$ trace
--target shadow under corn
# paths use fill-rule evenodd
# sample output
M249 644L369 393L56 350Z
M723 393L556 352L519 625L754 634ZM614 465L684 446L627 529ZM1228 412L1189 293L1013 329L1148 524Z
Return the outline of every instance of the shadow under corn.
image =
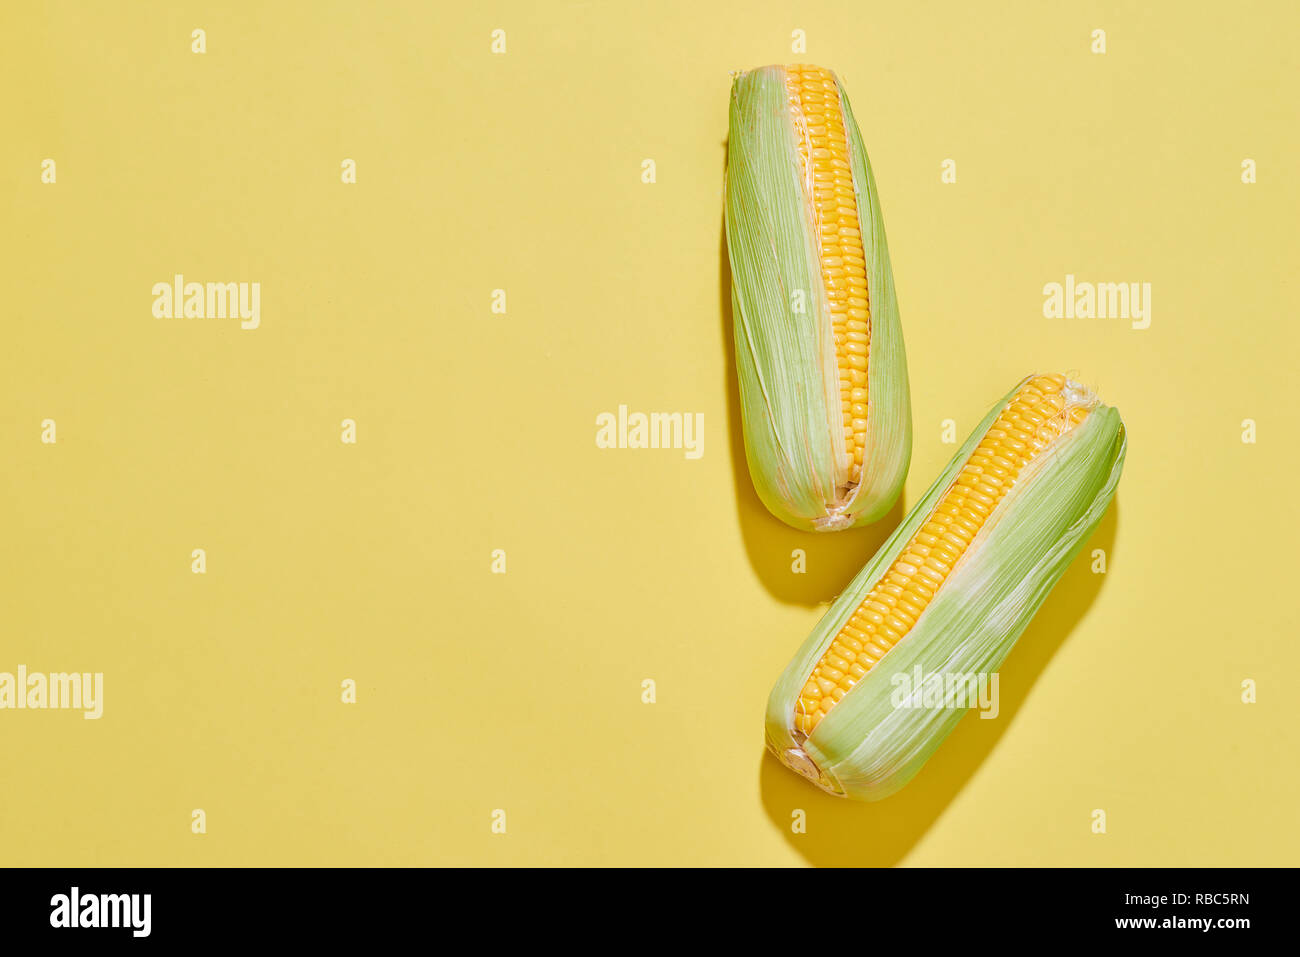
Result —
M1089 609L1107 576L1091 572L1091 550L1103 548L1111 565L1120 505L1117 495L1096 530L1059 581L999 669L999 715L992 720L966 715L915 778L900 791L878 803L852 802L823 793L784 767L765 750L761 759L759 774L763 805L773 824L809 863L819 866L892 866L901 862L989 755L1016 715L1040 674ZM806 834L791 833L792 813L797 807L807 812Z
M731 278L724 223L720 246L720 299L725 356L729 441L738 519L749 562L760 581L773 596L788 603L814 606L831 601L887 540L904 516L903 495L884 517L864 528L828 533L803 532L786 525L767 510L753 487L746 460L735 352L731 292ZM806 556L804 573L793 572L795 549L802 549Z

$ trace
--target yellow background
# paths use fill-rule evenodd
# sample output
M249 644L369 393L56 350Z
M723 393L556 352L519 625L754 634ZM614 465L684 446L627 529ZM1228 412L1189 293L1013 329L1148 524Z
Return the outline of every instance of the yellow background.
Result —
M0 669L104 671L105 714L0 711L2 864L669 864L1156 865L1297 863L1295 527L1298 151L1292 5L1076 4L706 4L8 3L1 18L4 335L0 372L5 604ZM789 60L791 30L807 31L809 61L838 70L850 93L880 186L910 362L916 434L904 505L913 504L954 450L939 441L944 418L964 437L993 401L1031 370L1071 370L1124 413L1131 451L1115 505L1003 667L999 719L966 719L911 786L877 806L837 802L763 757L762 714L769 687L825 606L899 520L825 538L790 531L762 510L743 467L731 357L721 200L730 70ZM260 281L262 326L151 317L151 286L179 272L193 281ZM624 403L639 411L703 411L705 453L597 450L594 416ZM1043 284L1080 279L1152 283L1152 324L1042 318ZM1109 574L1092 575L1086 552L1107 549ZM207 549L208 574L191 574L191 549ZM489 312L492 289L507 289L508 314ZM807 810L808 834L790 833L791 809ZM491 29L507 30L507 54L490 54ZM1258 704L1240 703L1242 679L1258 681ZM791 574L792 549L807 549L808 574ZM340 443L342 419L358 421L357 445ZM1089 53L1092 29L1106 29L1108 53ZM191 834L191 809L207 811L208 834ZM57 445L40 443L42 419L57 420ZM1242 444L1242 419L1258 420L1258 444ZM1244 157L1258 161L1258 184L1240 182ZM338 700L346 677L360 686L356 706ZM57 160L57 185L39 182L44 158ZM1092 809L1107 810L1108 834L1091 833ZM358 161L358 184L339 182L346 157ZM507 575L489 573L495 548L507 550ZM957 160L957 184L939 182L943 159ZM192 29L207 30L207 54L190 52ZM642 679L657 681L657 704L640 703ZM494 808L507 810L507 834L489 832ZM657 161L657 183L640 182L644 158Z

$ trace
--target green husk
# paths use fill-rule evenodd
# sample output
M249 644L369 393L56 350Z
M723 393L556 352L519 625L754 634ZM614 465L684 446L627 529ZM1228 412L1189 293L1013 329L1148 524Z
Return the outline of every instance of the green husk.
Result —
M859 800L875 800L893 794L915 775L965 713L963 708L896 707L893 702L895 675L912 675L918 665L925 674L990 674L995 672L1059 578L1095 529L1114 494L1122 470L1127 442L1119 411L1098 402L1084 422L1057 440L1050 449L1033 460L989 517L957 565L907 635L876 664L806 737L794 730L794 708L802 686L841 627L923 523L1019 384L989 412L899 528L836 600L775 685L769 699L766 720L767 746L786 764L832 793Z
M786 98L783 69L773 65L737 75L732 86L726 190L726 232L731 270L734 332L747 461L758 496L772 513L794 527L806 530L836 530L875 521L887 512L901 493L911 453L911 407L905 355L884 226L870 164L846 96L839 81L863 242L870 299L871 344L868 354L868 433L861 480L848 496L840 498L835 479L831 429L842 428L837 381L826 381L826 350L834 351L830 315L818 265L818 246L806 208L793 122ZM793 292L803 290L802 311Z

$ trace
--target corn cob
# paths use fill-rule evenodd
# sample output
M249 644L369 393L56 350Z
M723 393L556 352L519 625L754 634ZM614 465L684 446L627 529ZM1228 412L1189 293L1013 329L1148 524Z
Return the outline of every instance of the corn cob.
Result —
M894 692L900 675L988 675L994 672L1104 513L1122 471L1127 439L1118 411L1101 403L1091 391L1059 374L1028 377L996 404L899 528L836 601L775 685L767 706L766 743L781 761L831 793L870 801L895 792L916 773L963 714L965 708L898 707Z
M833 72L812 66L770 66L737 75L732 86L726 198L726 230L732 280L733 317L747 459L757 492L769 510L792 526L807 530L835 530L873 521L889 510L901 491L911 450L910 402L905 357L883 224L869 162L845 92Z

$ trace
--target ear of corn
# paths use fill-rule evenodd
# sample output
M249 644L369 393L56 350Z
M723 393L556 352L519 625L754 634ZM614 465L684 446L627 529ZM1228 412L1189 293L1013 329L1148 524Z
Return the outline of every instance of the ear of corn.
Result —
M988 675L995 671L1099 521L1112 497L1122 470L1127 440L1118 411L1101 403L1088 389L1060 375L1026 378L990 411L908 517L830 608L776 684L769 698L766 725L767 746L787 765L831 793L869 801L890 795L913 777L964 713L964 707L896 707L896 675Z
M726 232L731 269L734 330L747 459L756 490L768 509L792 526L807 530L835 530L876 520L891 508L901 491L911 451L910 399L904 350L885 235L872 172L848 99L834 74L821 68L769 66L735 76L731 99L726 200Z

